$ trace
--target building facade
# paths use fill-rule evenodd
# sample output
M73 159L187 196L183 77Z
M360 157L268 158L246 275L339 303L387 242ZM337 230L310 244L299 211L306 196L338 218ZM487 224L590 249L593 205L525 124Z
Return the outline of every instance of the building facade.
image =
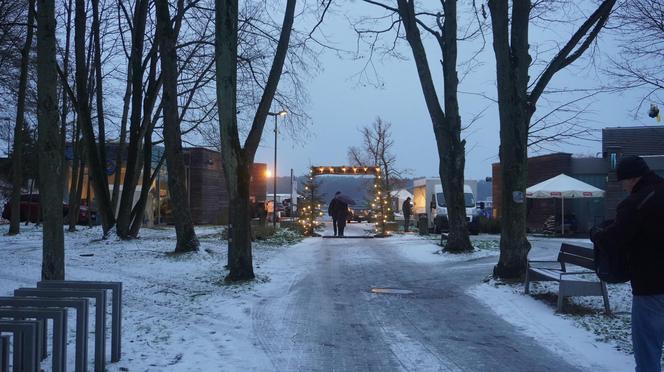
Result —
M186 182L189 202L193 223L198 224L227 224L229 201L226 182L223 172L221 157L219 152L200 147L183 149L185 164ZM151 186L146 208L145 223L149 225L153 223L172 223L172 209L168 192L168 173L164 162ZM252 202L264 201L267 187L267 165L263 163L254 163L251 172L250 198ZM122 164L116 166L115 161L118 148L118 144L107 144L107 151L108 156L107 169L109 188L111 192L116 175L120 175L120 189L124 184L126 154L122 158ZM84 166L81 182L82 186L81 198L83 205L87 205L91 202L94 209L94 191L89 180L87 166ZM66 178L67 191L71 185L72 171L71 146L68 144L66 152L68 163ZM164 152L163 147L155 146L153 150L152 171L154 172ZM138 201L141 189L142 174L140 174L134 197L134 204ZM65 192L65 199L69 197L68 192Z
M573 215L577 223L576 232L586 232L593 226L606 219L614 219L617 204L626 196L616 178L615 167L622 157L628 155L642 156L653 171L664 176L664 126L656 127L623 127L605 128L602 132L602 150L601 157L593 157L577 158L568 153L556 153L528 158L528 187L563 173L606 191L604 198L568 199L564 201L565 215ZM543 230L545 221L552 216L560 216L562 204L560 199L527 199L527 230L535 232ZM493 198L494 216L500 218L501 198L501 163L493 163Z
M606 193L606 213L607 218L615 218L617 204L626 196L616 178L615 168L620 159L624 156L635 155L642 156L653 170L660 175L664 177L664 126L649 126L647 127L622 127L606 128L602 130L602 153L607 165L608 169Z
M565 214L570 220L574 218L576 222L574 228L577 232L585 232L604 219L604 206L602 198L582 199L564 199L526 199L527 207L527 227L530 232L538 232L544 230L547 219L558 219L562 212L562 203L564 202ZM599 188L605 190L606 167L603 158L574 158L570 153L554 153L528 158L528 173L527 186L529 187L563 173ZM493 200L494 216L500 218L500 211L502 206L501 173L501 163L493 163Z

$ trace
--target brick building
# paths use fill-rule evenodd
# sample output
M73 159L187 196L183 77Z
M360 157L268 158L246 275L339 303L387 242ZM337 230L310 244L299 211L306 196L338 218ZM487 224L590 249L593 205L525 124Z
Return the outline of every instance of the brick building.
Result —
M229 203L222 166L221 156L219 152L200 147L183 149L185 163L186 181L189 201L193 222L197 224L225 224L227 220ZM168 195L168 174L164 163L151 187L146 208L151 211L146 213L146 220L167 223L171 222L171 207ZM267 185L266 163L253 163L250 194L253 202L265 201ZM122 187L125 173L126 149L120 167L115 164L118 145L112 143L107 145L108 160L107 169L109 187L111 191L115 175L119 172ZM94 191L90 185L87 168L83 168L83 189L81 198L86 205L90 198L94 207ZM68 163L66 176L68 189L71 182L71 175L72 151L71 144L67 144L65 153ZM152 165L154 170L164 152L164 148L160 146L153 147ZM139 181L134 198L134 203L138 200L141 185ZM68 197L67 191L64 197Z
M573 214L578 220L578 232L584 232L605 219L614 218L616 206L626 196L615 176L615 166L623 155L641 155L655 172L664 177L664 126L656 127L623 127L605 128L602 132L602 157L577 158L568 153L556 153L528 158L528 187L563 173L606 191L605 198L579 199L569 199L564 201L566 214ZM561 199L527 199L527 226L530 231L541 231L547 217L561 215ZM493 163L493 187L492 185L494 215L499 217L502 200L500 163Z
M638 155L643 157L651 168L661 176L664 176L664 126L650 127L622 127L606 128L602 130L602 150L603 156L607 163L608 171L608 176L605 200L606 211L605 213L608 218L614 218L617 205L625 196L620 184L616 179L615 166L622 156L631 155Z
M574 158L570 153L555 153L528 158L528 178L527 185L531 186L563 173L604 190L606 169L604 160L600 158ZM566 214L573 214L577 217L579 231L585 231L604 218L604 211L602 199L569 199L564 201ZM546 219L551 216L558 217L561 213L561 199L527 199L527 226L530 231L539 231L543 229ZM502 193L501 186L501 163L493 163L493 205L495 216L499 217L502 203L501 197Z

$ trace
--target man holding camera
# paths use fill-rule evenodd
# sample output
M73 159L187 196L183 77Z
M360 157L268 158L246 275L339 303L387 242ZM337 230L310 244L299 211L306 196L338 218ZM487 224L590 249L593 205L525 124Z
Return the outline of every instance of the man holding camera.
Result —
M592 241L603 239L615 242L622 251L629 257L628 262L633 297L632 310L632 339L637 372L661 371L662 348L664 339L664 180L649 169L644 160L637 156L625 156L619 162L616 169L617 178L621 183L623 190L630 194L618 205L615 221L606 227L594 230L592 234Z

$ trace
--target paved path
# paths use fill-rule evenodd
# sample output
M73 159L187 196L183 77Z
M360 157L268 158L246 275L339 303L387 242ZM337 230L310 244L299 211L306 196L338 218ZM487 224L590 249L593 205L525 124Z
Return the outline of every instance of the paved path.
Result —
M252 312L254 333L277 371L573 371L577 369L519 332L465 292L468 287L480 283L491 270L496 258L487 258L469 262L426 264L411 262L398 254L398 239L321 239L304 253L310 266L308 273L294 282L284 296L262 299ZM372 288L394 288L414 291L403 295L370 293ZM353 224L348 227L346 235L363 235L366 225Z

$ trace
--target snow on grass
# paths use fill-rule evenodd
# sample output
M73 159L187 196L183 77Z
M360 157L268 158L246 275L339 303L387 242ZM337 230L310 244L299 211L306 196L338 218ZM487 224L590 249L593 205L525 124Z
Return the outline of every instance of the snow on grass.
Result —
M587 370L618 371L634 370L634 362L631 354L630 327L628 310L631 305L631 297L628 284L609 285L610 302L615 315L609 317L603 313L603 303L601 297L574 297L565 300L565 314L556 313L557 284L551 283L532 283L530 296L523 293L523 284L507 284L496 282L490 282L471 288L468 292L491 308L500 316L553 352L559 354L571 363ZM616 349L624 352L616 353Z
M250 312L250 305L259 294L273 296L272 291L281 292L297 272L297 260L292 258L269 261L285 249L306 249L308 242L286 247L277 245L282 241L293 243L296 237L288 233L272 241L254 245L253 256L258 280L247 283L226 285L222 281L228 272L224 267L227 262L227 243L221 240L223 229L219 227L197 227L196 231L201 244L200 252L171 255L175 245L175 233L173 227L142 229L140 239L123 241L113 235L102 241L100 228L81 227L76 233L65 233L66 278L72 280L123 281L123 356L121 361L107 366L108 371L128 370L159 371L270 370L272 364L256 344ZM3 259L0 268L0 296L10 296L17 287L33 287L40 280L41 260L41 228L33 226L23 227L21 234L16 236L0 236L0 249ZM73 327L69 333L70 350L73 350ZM92 364L94 347L90 347L89 359ZM8 228L0 225L0 234L4 235ZM273 275L281 277L274 283L270 282ZM73 364L74 353L70 352L68 357ZM69 323L71 327L75 324L73 317Z
M444 249L440 244L440 236L436 235L421 236L419 235L402 235L398 234L390 239L399 239L401 243L395 246L399 254L413 261L425 263L446 261L444 262L454 262L475 260L486 257L497 256L499 253L499 242L498 237L492 236L471 236L471 242L475 250L468 253L450 253L443 250Z

